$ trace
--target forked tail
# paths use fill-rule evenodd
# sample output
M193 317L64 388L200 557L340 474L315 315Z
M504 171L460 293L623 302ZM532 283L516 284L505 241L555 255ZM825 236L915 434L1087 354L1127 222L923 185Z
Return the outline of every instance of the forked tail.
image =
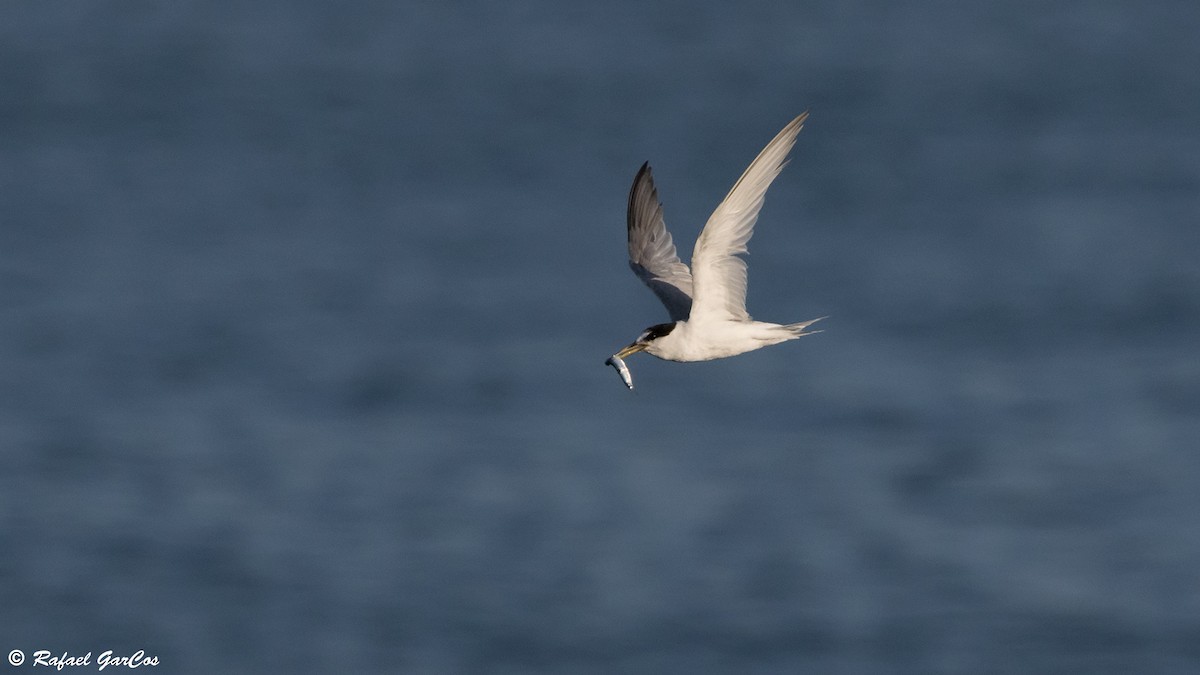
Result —
M809 326L827 317L821 317L803 322L783 325L785 326L782 327L791 332L793 337L797 337L822 332L821 330L806 331L805 329Z

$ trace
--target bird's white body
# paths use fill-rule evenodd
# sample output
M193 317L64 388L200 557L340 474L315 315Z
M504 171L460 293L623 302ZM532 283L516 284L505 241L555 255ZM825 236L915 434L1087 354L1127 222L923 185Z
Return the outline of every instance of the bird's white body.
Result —
M808 113L796 117L761 151L710 217L696 243L690 268L679 260L671 235L667 230L648 163L638 172L629 195L627 222L629 258L632 270L661 300L673 321L649 327L637 340L613 356L620 359L642 350L662 359L680 362L703 361L733 356L811 334L804 329L819 319L790 324L775 324L753 320L746 311L747 267L740 255L745 253L769 186L780 173Z
M661 359L679 362L704 361L729 357L798 338L807 334L802 330L815 320L789 326L757 321L726 320L696 324L686 321L676 322L675 328L667 335L650 341L644 349L648 353Z

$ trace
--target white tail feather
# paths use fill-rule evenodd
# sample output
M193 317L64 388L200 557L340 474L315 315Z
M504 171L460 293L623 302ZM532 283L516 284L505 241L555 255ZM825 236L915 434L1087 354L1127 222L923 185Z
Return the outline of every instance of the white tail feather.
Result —
M822 332L821 330L806 331L805 329L816 322L829 317L821 317L803 322L784 325L783 327L792 333L794 337L798 337L812 334Z

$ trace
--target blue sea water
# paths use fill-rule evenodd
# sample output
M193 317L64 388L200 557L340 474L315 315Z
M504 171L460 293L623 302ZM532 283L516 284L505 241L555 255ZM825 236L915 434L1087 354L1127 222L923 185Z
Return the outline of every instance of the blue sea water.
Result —
M1200 331L1200 9L1190 2L683 2L213 3L15 2L0 10L0 651L35 651L158 655L157 672L654 673L1192 673L1200 671ZM713 207L766 141L804 109L812 112L788 167L772 188L751 247L749 309L756 318L787 323L830 314L817 336L723 361L683 365L632 357L633 394L602 361L665 315L624 261L624 199L637 166L649 159L683 257Z

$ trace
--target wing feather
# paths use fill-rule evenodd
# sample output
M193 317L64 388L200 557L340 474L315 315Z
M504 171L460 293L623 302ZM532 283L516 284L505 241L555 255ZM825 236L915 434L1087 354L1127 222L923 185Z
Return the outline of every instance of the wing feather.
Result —
M627 216L628 248L631 269L655 294L666 308L673 321L686 320L691 312L692 300L692 277L687 265L680 261L672 238L665 225L662 208L654 185L648 161L640 168L630 191Z
M746 262L738 256L748 252L747 246L768 188L786 164L786 159L807 116L806 111L786 125L749 166L711 216L697 241L692 257L693 303L690 321L721 320L750 320L745 305L747 282Z

